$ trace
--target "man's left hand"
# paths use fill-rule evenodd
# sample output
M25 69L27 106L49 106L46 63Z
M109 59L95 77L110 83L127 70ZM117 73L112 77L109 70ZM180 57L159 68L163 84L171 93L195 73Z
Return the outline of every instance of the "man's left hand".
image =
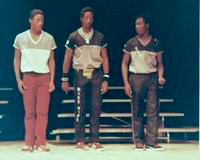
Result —
M102 94L106 93L108 90L108 88L109 86L107 81L103 81L102 83L101 90Z
M158 81L160 85L164 85L166 82L165 78L162 77L158 79Z
M49 92L53 92L55 90L55 86L53 82L49 82Z

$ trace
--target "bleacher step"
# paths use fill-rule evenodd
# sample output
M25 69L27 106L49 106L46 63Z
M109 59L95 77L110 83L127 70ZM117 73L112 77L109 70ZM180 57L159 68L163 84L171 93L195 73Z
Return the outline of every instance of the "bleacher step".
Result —
M130 117L133 115L130 113L103 113L102 112L101 117ZM162 117L183 117L184 115L184 113L179 113L173 112L169 113L171 112L162 112L164 113L159 113L159 116ZM69 117L67 118L72 118L74 117L74 113L61 113L56 115L58 116L56 117L61 118L65 118ZM88 114L87 112L86 117L89 117L89 113ZM146 113L143 115L146 116Z

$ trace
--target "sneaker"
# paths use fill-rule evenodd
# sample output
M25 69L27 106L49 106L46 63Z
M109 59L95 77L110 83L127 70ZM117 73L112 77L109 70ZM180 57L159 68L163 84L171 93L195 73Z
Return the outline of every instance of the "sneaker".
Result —
M104 149L104 148L100 143L94 142L93 143L89 143L89 148L92 148L99 151L103 151Z
M51 150L45 145L37 145L39 146L35 146L35 150L43 152L49 152Z
M75 147L75 150L84 150L85 148L85 143L83 142L78 142Z
M27 152L33 152L34 148L33 146L28 145L24 145L21 150Z
M151 145L147 145L146 143L145 148L147 150L153 150L158 151L162 151L163 149L159 144Z
M135 150L144 150L144 144L140 143L139 143L135 145Z

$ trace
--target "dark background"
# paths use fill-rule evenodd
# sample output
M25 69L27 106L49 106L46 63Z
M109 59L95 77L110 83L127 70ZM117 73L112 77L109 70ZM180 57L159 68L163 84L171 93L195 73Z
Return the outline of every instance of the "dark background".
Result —
M29 28L28 20L30 11L35 8L39 8L43 10L45 14L45 21L44 30L48 32L54 36L58 47L55 54L56 62L56 90L52 95L52 100L50 110L50 119L49 128L56 128L55 113L63 94L60 88L60 80L62 67L62 63L65 50L64 45L69 34L80 26L80 11L83 7L88 6L92 7L95 12L95 18L94 27L98 30L104 33L109 44L109 52L111 80L111 86L119 86L123 85L120 71L122 56L122 51L124 43L130 38L135 35L134 28L134 21L135 17L138 13L147 12L151 14L151 33L162 41L164 52L163 56L165 68L165 76L167 80L164 94L165 98L175 98L175 104L171 110L185 113L185 117L183 120L183 125L194 126L198 126L199 114L199 23L198 0L136 0L125 0L121 1L117 0L60 0L56 1L50 0L37 0L33 1L23 0L1 0L0 3L0 87L9 87L14 88L13 92L5 93L1 95L0 99L6 98L10 100L10 109L1 110L7 114L12 118L7 120L14 126L13 121L19 125L18 131L21 133L23 120L23 107L21 97L16 88L16 84L13 69L13 49L12 45L15 37L18 33L25 31Z

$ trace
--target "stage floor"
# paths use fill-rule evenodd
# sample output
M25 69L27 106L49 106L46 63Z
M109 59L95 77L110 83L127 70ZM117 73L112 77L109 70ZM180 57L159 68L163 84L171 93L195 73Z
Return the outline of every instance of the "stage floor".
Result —
M95 151L91 149L86 151L74 151L74 145L70 144L48 144L51 150L52 151L47 153L36 151L32 153L26 153L21 151L21 147L23 146L23 142L0 142L0 160L199 160L199 146L198 142L188 143L173 143L169 144L163 143L161 144L164 149L163 151L135 151L133 145L129 144L104 144L105 151Z

